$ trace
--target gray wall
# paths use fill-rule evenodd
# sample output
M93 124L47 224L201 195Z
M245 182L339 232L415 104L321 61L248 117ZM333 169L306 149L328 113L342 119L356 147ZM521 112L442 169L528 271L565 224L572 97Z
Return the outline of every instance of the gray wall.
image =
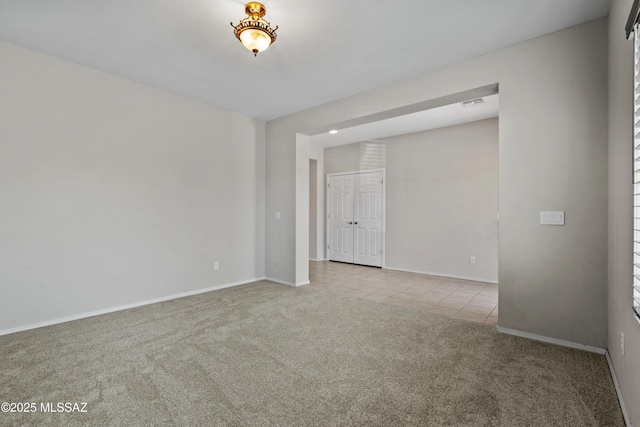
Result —
M315 250L316 260L323 260L326 258L325 241L325 225L326 219L324 209L326 184L324 170L324 149L312 146L309 147L310 158L316 162L316 174L315 179L316 185L315 190L315 213L310 211L310 216L315 214L315 228L311 227L312 222L310 218L310 238L316 242L316 248ZM310 254L313 253L310 249Z
M115 307L264 276L264 124L236 114L13 45L0 42L1 73L0 88L0 278L3 294L0 300L0 331ZM213 271L213 261L220 261L220 271Z
M499 323L501 327L597 347L607 347L607 280L607 19L600 19L389 85L304 111L267 123L267 275L291 281L302 280L308 272L296 270L296 258L308 258L308 245L296 244L296 227L293 219L276 224L271 218L273 211L280 210L287 219L296 216L296 175L298 169L306 169L304 176L308 177L308 158L296 163L296 133L317 131L390 110L498 83L500 87L499 187L500 207L499 238L500 314ZM567 223L564 227L539 226L540 210L565 210ZM308 211L308 193L304 205Z
M308 160L311 156L309 137L305 135L299 134L296 137L296 149L294 150L296 155L296 165L302 165L302 167L297 167L295 181L296 189L295 202L296 206L295 211L295 220L296 224L295 239L295 247L304 247L305 249L295 253L295 280L289 284L298 286L308 284L309 257L308 248L310 236L309 229L309 179Z
M609 260L608 279L609 287L608 302L609 338L608 349L633 426L640 426L640 325L633 317L631 308L632 294L633 207L632 164L633 118L633 40L625 40L624 27L632 5L632 0L614 0L609 17L609 193L608 214L609 231L608 248ZM625 355L621 350L621 332L625 337Z
M310 229L309 237L309 256L310 260L318 260L318 236L317 232L318 226L318 200L317 196L318 188L318 164L317 160L310 159L309 178L309 231Z
M498 119L489 119L466 124L399 136L387 139L386 236L386 266L485 281L498 281L498 223L495 216L498 211ZM470 264L470 256L476 256L476 264Z

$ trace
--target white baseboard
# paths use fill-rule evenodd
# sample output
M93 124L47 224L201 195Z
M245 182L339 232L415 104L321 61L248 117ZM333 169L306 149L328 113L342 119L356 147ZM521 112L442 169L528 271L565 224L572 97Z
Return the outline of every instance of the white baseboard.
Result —
M264 281L265 280L281 284L294 287L296 286L295 283L269 277L265 277Z
M570 348L582 350L598 354L604 355L606 354L606 350L602 348L590 346L559 339L529 333L498 326L497 331L501 333L507 334L543 342L557 345Z
M608 351L606 351L605 355L609 368L614 384L623 415L625 423L627 427L632 427L627 409L623 399L623 397L614 367L612 362Z
M167 296L119 306L64 317L4 330L0 330L0 336L29 330L82 319L115 312L157 303L181 298L232 287L264 280L264 277L262 277L225 284Z
M273 278L269 277L265 277L264 280L266 280L285 285L289 286L296 287L302 286L310 284L310 281L295 283L278 279Z
M457 279L490 283L498 284L497 280L481 278L464 276L453 275L441 273L416 270L384 266L381 268L389 270L406 272L420 274L442 277Z

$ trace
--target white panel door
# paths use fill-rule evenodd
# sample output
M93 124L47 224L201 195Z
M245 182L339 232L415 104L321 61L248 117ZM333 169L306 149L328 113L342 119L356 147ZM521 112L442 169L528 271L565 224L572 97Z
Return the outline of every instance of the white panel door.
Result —
M382 202L383 194L382 187L383 183L382 172L371 172L369 173L361 173L356 176L354 220L354 232L355 236L354 245L354 263L359 264L382 267L382 233L383 209Z
M329 178L328 207L328 217L329 259L333 261L338 261L352 263L354 258L353 247L353 204L354 184L355 180L353 175L343 175Z
M378 172L370 172L328 176L328 250L328 260L382 267L383 219L383 178L382 171Z

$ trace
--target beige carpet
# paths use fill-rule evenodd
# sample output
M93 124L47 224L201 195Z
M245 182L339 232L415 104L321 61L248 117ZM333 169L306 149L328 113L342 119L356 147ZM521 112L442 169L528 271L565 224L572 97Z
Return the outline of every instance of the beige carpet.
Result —
M307 287L295 288L264 282L252 284L26 332L0 337L0 401L42 403L87 402L86 413L0 413L0 425L236 425L330 425L391 426L402 425L503 426L624 426L605 357L499 334L490 326L384 304Z

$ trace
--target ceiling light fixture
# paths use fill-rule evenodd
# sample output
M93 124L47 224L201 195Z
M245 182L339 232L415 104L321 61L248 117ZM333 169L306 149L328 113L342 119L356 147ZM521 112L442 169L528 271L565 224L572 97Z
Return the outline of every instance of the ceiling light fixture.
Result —
M336 130L330 130L329 133L332 134L336 134L339 132Z
M277 39L276 31L279 27L271 28L270 23L262 18L266 13L266 9L263 4L256 2L250 2L245 4L245 12L249 17L240 20L239 24L234 26L232 22L230 23L234 28L234 34L242 43L247 49L253 52L255 57L259 53L267 49Z

